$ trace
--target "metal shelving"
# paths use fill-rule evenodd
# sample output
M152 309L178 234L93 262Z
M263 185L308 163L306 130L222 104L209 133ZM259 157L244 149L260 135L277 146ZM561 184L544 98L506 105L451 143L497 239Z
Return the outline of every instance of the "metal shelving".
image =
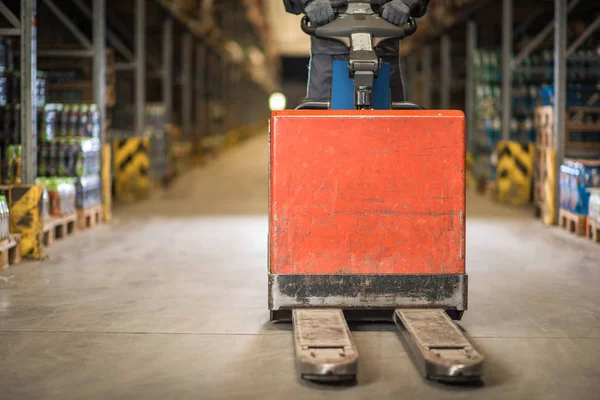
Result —
M434 8L420 24L420 32L401 46L402 56L407 57L409 93L427 106L438 103L442 108L449 105L449 94L455 81L451 74L459 72L461 68L449 68L448 53L452 51L452 61L457 60L459 54L465 54L466 63L464 89L465 97L464 108L467 116L468 150L473 151L475 147L475 106L474 89L475 79L471 61L478 45L478 39L485 28L489 44L490 36L497 49L501 47L502 61L502 125L502 139L509 139L512 116L513 73L523 71L523 61L534 51L549 41L550 35L554 32L553 48L555 53L554 72L556 122L554 139L556 151L556 175L564 158L566 97L567 93L567 59L575 59L577 50L600 26L600 15L589 13L591 4L577 0L556 0L541 2L525 0L516 7L514 0L504 0L500 2L483 0L466 2L464 6L451 9L446 7L447 3L436 3L440 9ZM585 14L589 23L584 31L568 45L567 21L569 14L575 11ZM430 83L435 74L439 74L439 91ZM545 24L543 18L551 13L559 17ZM420 93L416 93L416 78L421 75ZM529 38L525 36L537 28L538 33ZM559 183L557 179L555 193L559 193ZM440 62L433 65L437 58ZM515 47L520 50L515 54ZM456 46L460 43L465 46Z
M173 122L173 88L180 82L182 119L181 124L185 139L198 138L191 132L202 130L208 123L207 96L218 95L227 87L234 89L230 81L235 80L240 87L251 87L266 93L276 90L279 82L274 74L258 74L252 61L224 50L233 42L228 32L217 26L210 18L210 9L203 9L201 17L191 16L179 10L173 2L164 0L147 1L143 0L132 0L133 28L130 37L123 36L127 25L123 23L120 30L107 27L107 21L113 21L117 3L105 0L70 0L66 2L51 0L19 0L20 19L4 4L10 1L0 1L0 12L12 27L0 29L0 36L21 36L21 94L22 110L21 117L23 156L23 182L29 184L34 183L36 176L36 147L37 143L35 86L38 57L93 58L93 100L100 108L102 127L106 118L105 98L106 86L105 72L106 68L105 50L107 42L118 54L123 61L116 64L117 71L133 71L134 80L134 118L135 133L141 136L143 129L148 80L158 77L161 81L162 91L162 101L166 107L167 122ZM40 5L49 9L77 42L81 49L65 49L37 50L37 9ZM257 2L244 1L244 11L238 18L245 18L259 40L256 46L267 55L262 63L276 65L264 21L257 9ZM149 30L147 15L150 9L156 14L164 16L160 31L162 45L158 47L161 54L156 58L148 47L147 36ZM174 79L175 35L175 22L179 24L177 32L181 32L180 79ZM92 23L92 33L87 35L65 10L76 9ZM208 62L216 63L219 67L207 72ZM155 65L158 57L161 65ZM238 21L230 21L235 26ZM208 84L213 85L211 92ZM207 55L210 50L213 57Z

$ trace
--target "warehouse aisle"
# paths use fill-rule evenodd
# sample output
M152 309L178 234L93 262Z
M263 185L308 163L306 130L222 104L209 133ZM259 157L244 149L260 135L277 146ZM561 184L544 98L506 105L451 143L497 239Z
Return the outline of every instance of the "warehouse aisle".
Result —
M260 135L203 168L196 169L177 181L172 191L159 194L151 201L118 209L115 223L55 244L50 250L48 263L25 263L0 273L0 398L89 399L359 399L374 398L499 399L594 399L600 388L600 264L600 248L556 229L546 229L526 212L499 207L471 194L468 205L468 265L470 276L470 308L461 324L488 359L485 386L461 388L425 382L417 375L393 325L360 325L352 328L362 357L358 385L332 387L304 383L296 379L290 324L269 324L266 307L267 221L267 139Z

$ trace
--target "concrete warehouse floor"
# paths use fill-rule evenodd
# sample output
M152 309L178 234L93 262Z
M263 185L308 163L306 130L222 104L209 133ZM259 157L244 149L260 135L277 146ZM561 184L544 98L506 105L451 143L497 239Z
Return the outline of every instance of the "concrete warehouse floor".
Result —
M305 383L296 378L291 324L269 324L266 300L267 230L267 140L261 135L203 168L196 169L176 182L174 189L150 201L118 209L116 222L57 243L49 250L50 260L44 263L24 263L0 273L0 398L89 399L422 399L599 399L600 387L600 247L557 229L547 229L528 212L501 207L473 194L468 199L468 271L470 275L470 309L460 324L488 359L484 387L443 386L421 380L411 362L392 323L352 326L361 357L359 380L355 386L328 386Z

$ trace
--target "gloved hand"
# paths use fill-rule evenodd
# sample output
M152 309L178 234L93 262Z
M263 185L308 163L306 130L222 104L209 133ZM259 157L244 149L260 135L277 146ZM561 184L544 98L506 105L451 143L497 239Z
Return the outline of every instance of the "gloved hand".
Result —
M335 17L334 10L330 0L311 0L305 8L304 12L308 18L311 23L317 26L321 26L326 24L332 21Z
M393 24L398 26L406 24L411 14L411 10L409 6L402 0L393 0L383 5L382 9L382 13L381 17L387 21Z

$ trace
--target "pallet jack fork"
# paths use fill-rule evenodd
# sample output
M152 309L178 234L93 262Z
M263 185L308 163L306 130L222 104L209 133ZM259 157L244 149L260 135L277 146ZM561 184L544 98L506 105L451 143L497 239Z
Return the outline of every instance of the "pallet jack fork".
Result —
M331 382L355 379L358 370L359 354L344 316L365 320L382 319L395 322L419 370L426 378L443 382L468 382L481 379L484 360L452 320L461 318L467 307L467 275L465 269L465 133L464 113L457 111L428 111L409 103L390 103L387 110L373 111L375 82L381 74L381 63L374 50L382 40L409 36L417 30L413 20L406 29L384 22L366 0L349 0L347 8L338 10L338 17L328 25L312 28L305 17L301 27L307 34L340 41L350 48L348 71L354 86L353 110L330 109L331 103L309 102L292 111L273 112L270 125L270 152L269 308L272 320L292 319L298 372L306 380Z
M397 309L392 316L398 327L417 367L422 375L428 379L448 383L463 383L481 380L483 372L483 356L477 351L444 311L439 309ZM295 347L298 372L303 379L322 382L339 382L355 379L358 371L359 354L341 309L293 309L293 320Z
M470 342L443 310L397 309L394 314L394 321L400 330L422 375L429 379L443 382L454 383L477 381L481 379L483 372L483 356L474 348Z
M342 311L338 309L294 309L293 314L294 337L296 349L297 368L302 378L314 381L342 381L355 379L358 368L358 352Z

